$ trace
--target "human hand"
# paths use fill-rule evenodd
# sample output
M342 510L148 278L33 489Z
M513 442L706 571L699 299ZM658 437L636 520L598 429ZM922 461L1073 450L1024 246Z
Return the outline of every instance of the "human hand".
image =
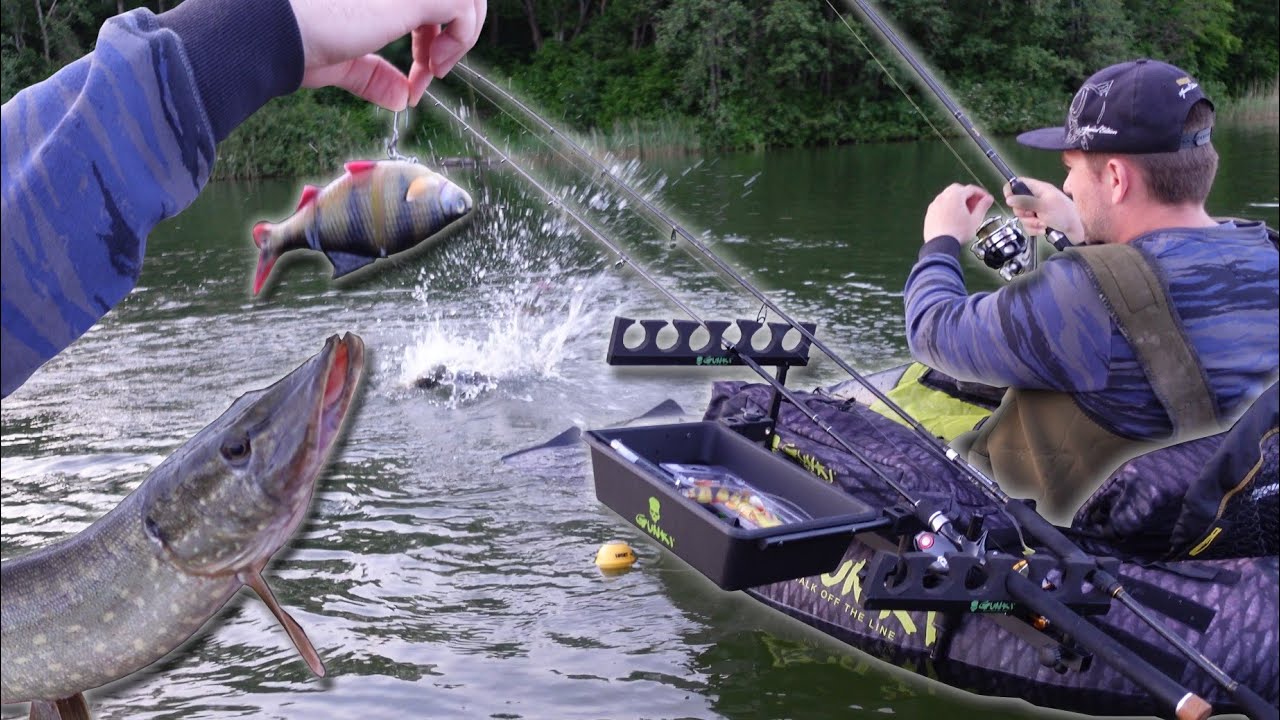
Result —
M987 212L994 202L994 197L983 188L973 185L952 184L939 193L927 209L924 221L923 233L925 242L944 235L952 236L962 243L966 243L974 239L978 229L984 221Z
M1072 199L1052 184L1028 178L1020 178L1033 195L1015 195L1008 183L1003 189L1006 202L1031 236L1044 235L1048 227L1063 232L1074 246L1084 244L1085 234L1078 211Z
M487 0L290 0L302 39L304 54L303 87L337 86L390 110L397 111L418 103L433 76L442 78L476 42L487 12ZM407 76L374 52L406 34L412 34L412 66Z

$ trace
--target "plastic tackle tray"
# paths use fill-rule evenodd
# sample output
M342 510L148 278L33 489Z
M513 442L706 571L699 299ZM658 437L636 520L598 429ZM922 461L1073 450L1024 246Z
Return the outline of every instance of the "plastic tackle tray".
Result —
M854 535L888 525L883 513L817 478L801 468L746 439L719 421L592 430L583 435L591 450L596 496L600 501L724 589L733 590L830 572L837 566ZM662 463L722 465L764 493L784 498L810 515L811 519L773 527L749 529L733 525L684 495L658 465ZM610 444L618 440L627 452L621 452Z

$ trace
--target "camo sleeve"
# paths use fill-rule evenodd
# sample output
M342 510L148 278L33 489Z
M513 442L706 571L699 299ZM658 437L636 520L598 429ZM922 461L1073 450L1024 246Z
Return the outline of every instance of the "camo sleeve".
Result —
M999 386L1084 392L1103 389L1108 379L1113 329L1111 319L1083 269L1073 260L1061 255L1048 260L1029 276L1024 276L994 292L968 295L958 257L960 245L954 238L944 237L925 243L904 290L908 344L914 359L960 379Z
M2 181L2 252L0 266L0 344L0 394L7 397L39 367L79 337L131 291L139 277L147 235L156 224L188 207L208 180L214 163L215 144L270 98L296 89L301 82L303 49L288 1L189 0L159 17L142 8L109 20L101 29L93 52L16 95L2 106L0 174Z

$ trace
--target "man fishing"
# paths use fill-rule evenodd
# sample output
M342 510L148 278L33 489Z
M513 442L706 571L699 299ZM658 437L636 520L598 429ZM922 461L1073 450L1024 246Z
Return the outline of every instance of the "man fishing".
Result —
M958 255L962 242L973 238L995 198L978 186L950 185L931 202L923 222L924 245L904 288L909 349L917 360L963 380L1010 387L999 409L969 436L969 459L1010 489L1038 498L1050 519L1065 521L1096 484L1125 459L1167 443L1221 431L1275 378L1280 357L1277 327L1279 254L1263 223L1213 219L1204 208L1219 162L1211 140L1214 107L1188 73L1160 61L1138 60L1107 67L1089 78L1075 95L1063 126L1030 131L1017 137L1022 145L1061 152L1067 175L1061 192L1048 183L1024 179L1033 196L1014 196L1006 185L1006 200L1031 234L1057 228L1076 246L996 292L967 294Z
M187 207L208 181L215 158L215 146L268 100L305 87L338 86L387 109L399 111L420 100L431 77L443 77L476 41L486 13L486 0L188 0L160 16L140 8L105 22L92 52L41 82L20 92L2 106L3 163L3 216L0 303L3 307L0 395L7 396L43 364L75 340L132 290L140 273L147 234L158 223ZM374 52L405 34L411 34L413 64L407 76Z

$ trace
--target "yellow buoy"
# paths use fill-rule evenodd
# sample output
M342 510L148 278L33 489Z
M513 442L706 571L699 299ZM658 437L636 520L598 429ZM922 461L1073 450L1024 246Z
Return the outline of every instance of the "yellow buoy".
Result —
M636 555L630 546L626 542L617 541L606 543L601 546L596 555L595 562L600 569L606 571L618 571L630 568L636 561Z

